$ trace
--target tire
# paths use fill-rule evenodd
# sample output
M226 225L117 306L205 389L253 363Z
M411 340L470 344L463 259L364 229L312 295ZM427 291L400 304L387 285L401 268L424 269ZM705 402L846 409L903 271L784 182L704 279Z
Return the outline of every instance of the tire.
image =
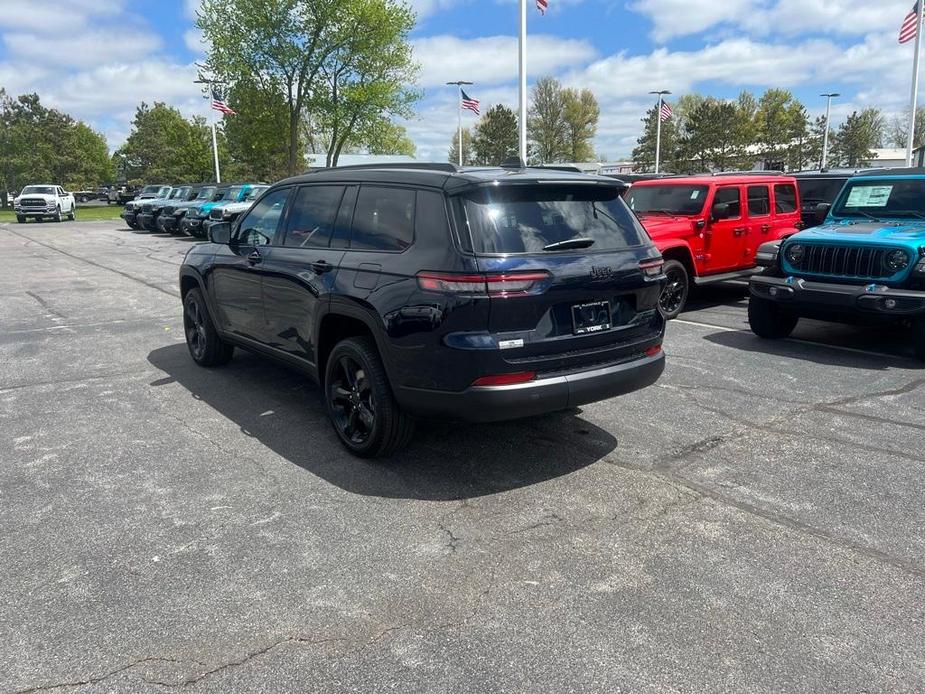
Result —
M138 230L137 229L139 228L137 222L131 221L132 222L127 222L128 226L132 229Z
M925 362L925 318L919 318L917 321L913 322L912 328L913 334L913 349L916 357Z
M200 290L192 289L185 295L183 303L183 314L184 332L188 348L193 359L198 365L205 367L221 366L228 363L233 356L234 346L223 341L218 334Z
M749 325L754 334L765 339L781 339L790 335L799 321L799 316L788 312L772 301L751 296L749 301L748 310Z
M18 224L22 224L26 223L27 219L25 216L21 215L17 215L16 217Z
M676 260L667 260L664 265L663 271L667 277L667 281L658 302L659 310L663 317L667 320L675 319L684 309L690 293L690 279L687 270L683 264Z
M389 457L409 444L414 432L414 420L401 411L395 400L384 368L374 342L371 337L352 337L338 343L329 356L325 372L323 392L328 415L340 440L350 453L361 458Z
M60 206L57 206L53 217L53 221L58 222L58 223L62 221L62 216Z
M70 221L76 221L76 206L73 206L68 216Z

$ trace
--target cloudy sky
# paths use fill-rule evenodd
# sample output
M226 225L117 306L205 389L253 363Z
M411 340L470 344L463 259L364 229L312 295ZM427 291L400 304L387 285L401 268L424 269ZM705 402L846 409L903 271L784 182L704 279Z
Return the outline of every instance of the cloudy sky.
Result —
M567 84L593 89L602 107L596 150L614 160L630 153L652 89L663 88L679 94L691 91L732 98L743 88L759 91L771 86L792 89L815 115L824 107L818 93L831 90L843 93L832 114L837 122L853 109L874 105L889 113L900 113L908 102L913 48L897 44L898 29L913 0L549 0L550 11L542 17L530 6L528 54L529 80L552 74ZM201 47L193 22L197 0L0 0L0 85L13 94L36 91L44 101L90 123L106 135L113 150L124 141L135 106L142 100L169 102L188 114L209 112L193 80ZM517 0L409 0L419 15L413 38L424 96L416 119L406 124L422 158L443 159L456 124L455 92L443 85L447 80L466 79L475 82L470 94L487 104L502 103L517 109Z

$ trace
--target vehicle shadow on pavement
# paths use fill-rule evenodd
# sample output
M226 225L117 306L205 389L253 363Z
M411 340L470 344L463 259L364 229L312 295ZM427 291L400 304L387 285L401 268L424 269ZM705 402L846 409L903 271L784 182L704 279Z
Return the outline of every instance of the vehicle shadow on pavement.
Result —
M177 382L191 394L237 425L242 435L256 439L280 456L348 492L379 497L430 500L464 500L532 485L573 473L611 454L618 445L613 435L576 416L575 410L520 421L477 426L422 422L410 447L390 460L368 461L353 457L342 448L326 416L317 388L307 377L239 349L231 363L218 369L203 369L193 362L184 343L152 350L147 360L168 376L151 382L150 387L160 387ZM223 446L235 450L235 441L226 441Z
M765 340L746 332L723 331L703 336L708 342L744 351L797 359L823 365L831 365L868 371L873 370L887 370L891 368L915 368L917 363L910 349L897 348L901 335L889 339L890 351L882 354L851 352L852 349L871 349L865 345L848 346L833 342L829 345L822 341L808 340L802 335L794 335L800 342L786 340Z

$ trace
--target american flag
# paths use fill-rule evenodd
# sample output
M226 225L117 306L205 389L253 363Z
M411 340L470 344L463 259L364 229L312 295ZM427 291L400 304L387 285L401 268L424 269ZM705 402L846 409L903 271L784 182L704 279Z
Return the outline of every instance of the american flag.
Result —
M671 117L673 112L671 105L667 101L663 101L661 106L660 113L660 120L663 122L668 121Z
M463 91L461 91L461 103L462 109L466 109L472 111L477 115L480 115L479 106L479 101L470 97Z
M224 114L236 115L236 111L230 108L224 100L219 92L215 90L212 90L212 109L217 110Z
M545 12L548 8L548 0L536 0L536 5L537 9L541 14L545 14Z
M908 15L904 18L899 35L899 43L904 44L916 38L918 30L918 20L919 6L917 1Z

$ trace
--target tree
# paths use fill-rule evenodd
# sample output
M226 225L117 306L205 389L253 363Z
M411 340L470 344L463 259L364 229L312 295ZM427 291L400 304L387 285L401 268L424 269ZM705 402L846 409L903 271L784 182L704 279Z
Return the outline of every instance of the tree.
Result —
M759 100L755 120L755 126L758 143L762 146L764 159L773 164L783 163L797 166L801 157L802 139L806 137L808 122L805 108L793 96L788 90L768 89Z
M594 160L594 154L592 142L596 133L600 110L596 99L591 91L587 89L579 91L572 89L566 89L563 93L565 128L567 150L566 155L570 162L586 162Z
M853 168L862 166L873 159L874 155L873 149L878 148L882 143L883 138L884 120L883 116L879 109L867 108L860 112L854 111L839 128L834 138L833 149L833 160L840 165Z
M6 191L21 188L29 183L48 182L58 183L67 188L88 188L113 178L106 139L83 123L62 112L43 106L37 94L28 94L13 98L0 88L0 204L6 205Z
M274 90L266 91L256 84L248 81L241 81L229 92L228 103L237 113L224 118L223 128L229 161L226 168L226 176L233 179L263 181L274 181L286 176L288 172L288 141L280 134L286 132L288 127L288 111L283 93ZM297 165L299 169L304 168L303 149L300 143Z
M567 160L569 147L566 116L566 104L563 90L559 82L550 76L537 80L532 90L527 122L529 137L534 149L536 163L547 164Z
M804 145L804 158L810 166L822 168L822 154L824 143L826 124L825 116L818 116L810 127L808 136ZM830 147L832 142L830 138Z
M243 81L252 81L265 91L282 93L288 112L288 171L293 174L299 169L301 129L306 120L318 124L325 137L328 164L336 163L339 152L375 119L385 114L404 115L416 94L403 85L413 82L413 64L407 37L413 25L413 13L399 0L203 0L196 21L210 47L205 68L234 86Z
M362 138L369 154L388 155L404 155L413 157L416 153L415 143L408 137L406 128L385 118L381 118L372 123L368 130L364 132Z
M463 153L463 166L471 166L475 164L472 143L472 134L469 128L462 129ZM448 162L455 164L459 164L459 132L457 129L453 136L451 146L448 152Z
M885 140L891 147L903 148L907 146L908 134L908 128L910 117L910 110L908 106L902 115L898 115L893 117L886 126ZM916 109L915 129L913 147L918 148L925 145L925 107L920 107Z
M159 182L182 183L213 180L214 170L210 128L200 116L187 121L177 109L156 101L152 108L143 102L137 109L133 124L133 130L122 147L116 152L116 160L130 182ZM219 158L227 165L225 139L222 135L219 139Z
M475 163L482 165L488 165L497 166L507 159L518 155L518 139L517 118L512 110L502 105L496 105L489 109L476 125L472 145Z

